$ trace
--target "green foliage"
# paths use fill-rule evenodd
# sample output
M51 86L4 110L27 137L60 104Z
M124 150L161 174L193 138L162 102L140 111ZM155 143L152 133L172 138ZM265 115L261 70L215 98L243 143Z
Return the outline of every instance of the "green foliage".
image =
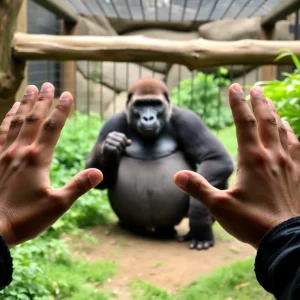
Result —
M287 49L282 49L285 51L279 55L276 60L280 59L286 56L291 56L296 68L293 73L282 73L286 77L281 81L276 80L272 81L266 81L258 82L255 84L263 86L265 95L273 101L280 115L283 119L288 121L298 137L300 139L300 62L296 55Z
M136 300L170 300L174 299L174 296L169 293L150 284L142 280L137 280L131 283L131 291L132 289L131 295L131 299Z
M211 274L207 276L202 276L195 282L180 292L179 299L184 300L189 300L208 299L213 300L236 299L246 300L261 299L270 300L275 298L265 291L258 283L255 277L254 270L254 259L251 258L228 265L217 269Z
M217 74L206 74L200 71L194 78L188 78L181 81L178 87L172 90L171 95L173 104L177 105L181 107L193 110L205 123L210 129L221 129L232 124L233 122L231 111L229 107L225 103L225 98L223 93L221 87L228 86L230 82L226 77L228 73L228 70L224 68L220 68Z
M54 155L51 167L51 185L57 188L66 184L75 174L84 169L86 157L91 150L98 136L99 130L102 125L99 117L95 114L86 115L76 112L67 122L62 132L58 143L55 149ZM93 189L81 197L66 214L55 223L47 233L58 236L61 232L69 232L78 230L78 228L82 228L99 224L105 224L111 216L111 209L107 197L107 192Z
M204 299L215 300L233 299L238 300L247 300L258 299L271 300L275 298L272 295L266 292L258 283L255 277L254 270L254 258L243 260L217 269L209 275L205 276L201 276L198 280L182 290L178 294L173 295L146 282L141 280L134 281L131 285L131 299L156 300L200 300Z

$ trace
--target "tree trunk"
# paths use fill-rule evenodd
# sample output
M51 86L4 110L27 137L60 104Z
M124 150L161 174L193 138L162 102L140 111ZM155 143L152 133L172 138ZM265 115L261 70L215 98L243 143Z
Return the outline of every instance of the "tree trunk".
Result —
M65 36L39 35L16 33L14 37L13 48L13 55L17 58L23 59L50 60L91 60L129 62L159 61L186 65L190 70L206 67L235 64L251 65L278 64L284 64L291 63L291 59L286 57L276 62L274 60L278 54L278 49L287 48L291 50L298 56L300 56L300 41L277 41L255 40L225 41L212 41L203 39L199 39L190 41L170 41L168 40L147 38L142 36L123 36L111 37L89 36Z
M0 70L0 120L1 122L5 115L12 105L15 100L15 96L24 76L24 72L25 62L15 59L13 59L11 45L15 30L17 21L18 14L22 4L22 0L0 0Z

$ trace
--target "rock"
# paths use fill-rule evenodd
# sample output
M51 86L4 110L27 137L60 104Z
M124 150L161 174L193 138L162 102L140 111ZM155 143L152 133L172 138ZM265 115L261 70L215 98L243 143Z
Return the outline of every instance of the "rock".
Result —
M117 96L110 104L104 114L104 117L107 118L114 114L122 111L125 110L126 106L127 96L127 92L122 92L117 95Z
M234 41L244 39L261 39L261 28L260 24L261 20L261 17L253 17L249 18L227 19L219 20L207 23L199 26L198 30L201 37L205 39L211 40L224 41ZM276 32L277 36L276 39L281 40L291 39L291 35L288 28L290 22L286 21L279 21L276 27Z
M174 64L170 69L168 73L166 83L169 90L171 92L172 89L178 86L179 82L184 79L187 78L191 77L193 73L186 67L182 65ZM198 72L193 72L196 73Z
M197 28L201 22L186 21L180 22L181 21L172 20L172 22L166 21L144 20L146 21L140 20L134 20L114 18L108 18L109 21L112 26L116 31L119 34L129 33L131 31L143 29L157 28L161 28L165 29L183 31L188 31L193 30Z
M85 17L81 16L78 23L77 30L77 35L87 35L108 36L117 35L116 31L112 28L107 20L103 17L102 18L102 25L100 21L98 22L100 23L96 23L95 20L89 17ZM97 20L100 18L99 16Z
M75 98L74 100L76 109L83 113L87 113L91 111L101 114L101 111L103 114L115 96L115 92L111 89L105 86L98 83L93 82L92 80L88 80L84 78L82 74L78 70L76 73L76 87Z
M79 61L81 62L77 62L77 69L83 74L85 78L93 78L95 81L100 82L113 89L119 92L122 91L126 91L131 84L138 79L142 77L154 77L158 79L163 80L165 76L161 73L155 72L147 68L134 63L112 62L106 62L98 63L94 63L90 62L90 67L88 67L88 62L84 61ZM102 69L102 76L101 74Z

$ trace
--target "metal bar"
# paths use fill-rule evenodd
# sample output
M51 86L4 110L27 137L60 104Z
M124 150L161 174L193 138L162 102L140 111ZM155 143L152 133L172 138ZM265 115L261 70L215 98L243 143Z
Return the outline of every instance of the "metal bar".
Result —
M290 14L300 9L300 1L298 0L286 0L284 1L280 1L280 2L274 9L264 16L262 18L261 25L264 27L271 27L278 21L283 19Z
M202 5L203 0L200 0L198 3L198 5L195 15L193 22L196 21L198 15L201 7Z
M257 11L263 7L263 5L269 0L265 0L261 2L257 7L249 16L250 17L254 16Z
M131 13L130 7L128 3L128 0L125 0L126 5L130 18L130 20L133 20L132 11Z
M155 21L159 20L158 19L158 13L157 4L157 0L155 0Z
M113 73L114 79L113 78L114 91L113 106L113 112L116 113L116 63L114 63Z
M103 121L104 117L103 104L103 62L100 62L99 66L100 70L100 86L101 84L100 89L100 121Z
M235 1L236 0L231 0L230 4L228 5L225 11L221 17L219 18L222 19L226 16L227 12L231 9L232 6Z
M43 7L54 14L58 17L66 21L67 22L76 24L78 21L78 17L75 12L70 11L70 7L69 9L61 0L33 0L34 2Z
M234 19L238 18L238 17L242 12L248 5L251 1L252 0L247 0L249 1L246 1L242 7L234 17Z
M185 11L186 13L187 1L189 0L185 0L183 8L182 16L181 17L181 21L184 21Z
M219 1L220 0L215 0L215 3L214 3L210 12L208 16L207 20L210 20L211 17Z
M297 10L295 14L295 21L294 36L294 40L299 40L299 10Z
M114 0L111 0L110 2L114 10L114 11L119 19L121 18L121 17L118 11L114 2Z
M173 0L170 0L169 5L170 5L169 12L168 21L170 22L172 18L172 8Z
M140 5L143 19L144 22L145 19L145 15L144 11L143 0L140 0Z

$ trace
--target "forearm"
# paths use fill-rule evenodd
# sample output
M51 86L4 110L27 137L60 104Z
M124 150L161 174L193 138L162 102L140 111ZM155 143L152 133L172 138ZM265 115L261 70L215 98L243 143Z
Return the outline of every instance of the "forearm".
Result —
M274 295L278 299L285 300L296 299L300 299L300 217L296 217L286 221L275 227L265 236L260 245L258 251L255 264L255 270L258 281L266 290Z
M5 240L1 234L0 236L0 290L4 289L4 288L10 284L12 280L13 268L12 257L11 257L9 248Z

